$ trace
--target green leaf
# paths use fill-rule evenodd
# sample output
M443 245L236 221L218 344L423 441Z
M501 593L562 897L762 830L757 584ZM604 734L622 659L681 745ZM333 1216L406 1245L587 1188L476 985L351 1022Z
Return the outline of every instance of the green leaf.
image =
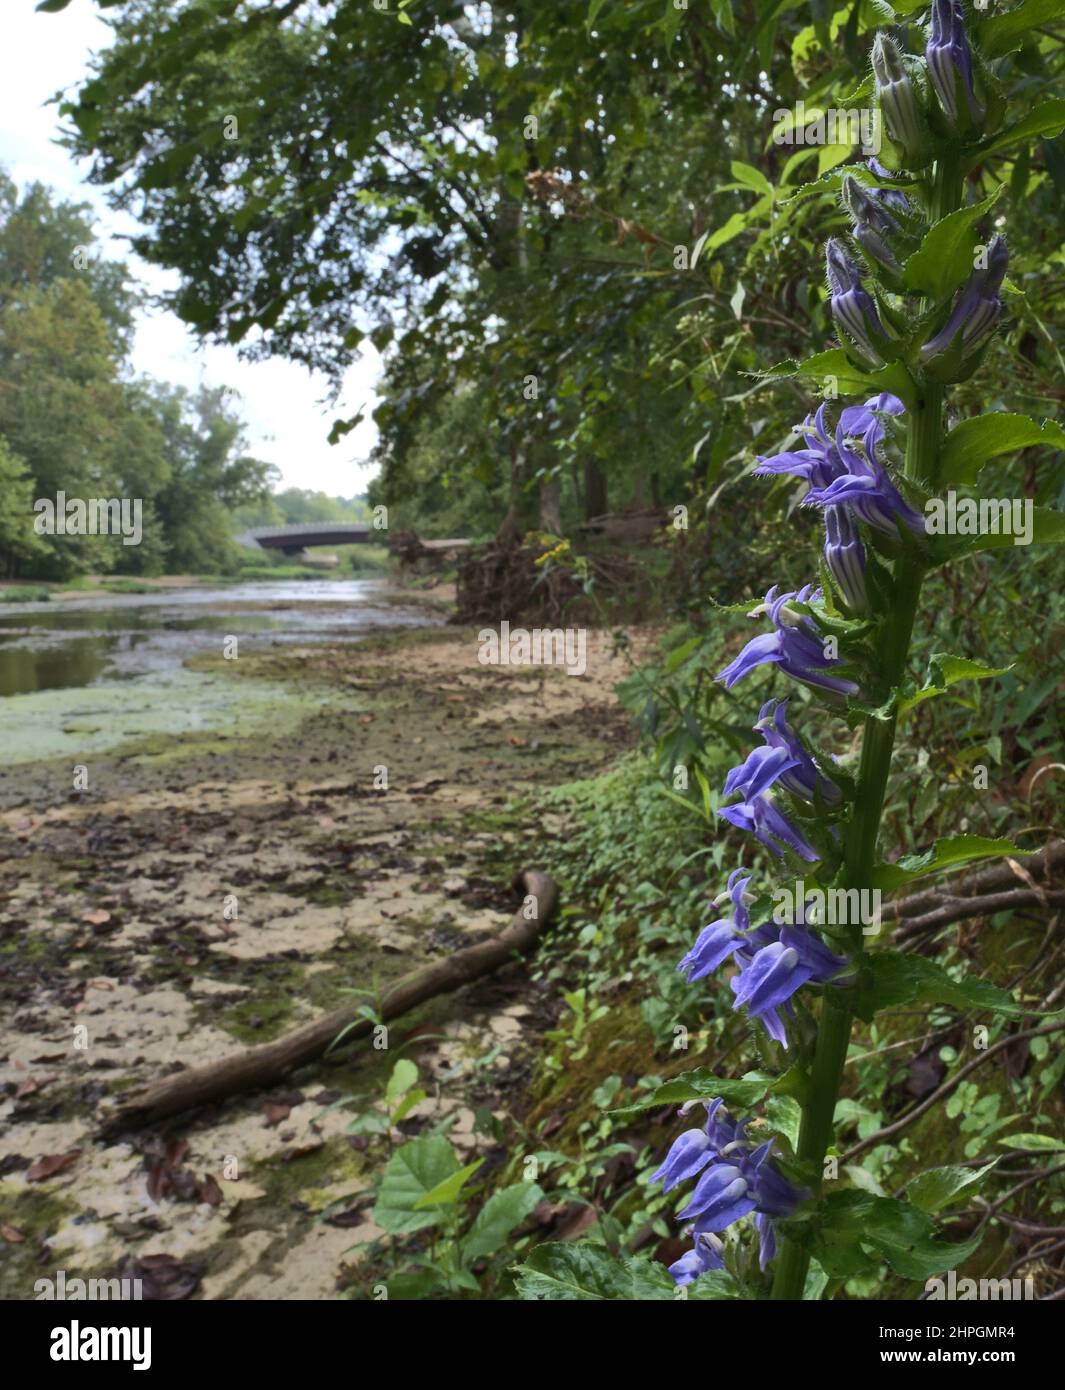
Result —
M988 154L995 153L1023 140L1041 136L1053 139L1065 129L1065 99L1054 99L1041 103L1013 126L1000 133L974 158L981 163Z
M479 1159L446 1177L431 1189L418 1198L415 1204L415 1210L420 1211L430 1207L453 1205L467 1181L483 1165L484 1159Z
M995 1167L995 1160L979 1168L973 1169L953 1165L927 1170L909 1183L907 1189L907 1199L927 1214L933 1215L950 1204L965 1191L978 1185L986 1174Z
M451 1144L443 1136L428 1136L407 1141L391 1158L384 1173L373 1215L375 1223L390 1234L406 1234L437 1223L440 1218L439 1212L420 1209L418 1205L420 1199L435 1189L461 1167Z
M831 1277L844 1277L867 1270L872 1259L883 1259L897 1273L906 1278L924 1281L960 1264L978 1249L981 1238L979 1233L965 1242L952 1244L936 1238L930 1216L909 1203L859 1192L849 1191L830 1195L824 1202L822 1215L810 1244L814 1258Z
M543 1191L536 1183L522 1181L495 1192L484 1205L462 1243L462 1261L468 1265L479 1259L496 1253L503 1245L511 1233L531 1212L543 1198Z
M935 653L930 658L929 678L926 685L912 695L900 698L898 712L900 717L914 707L926 700L946 693L950 686L962 680L994 678L1006 674L1012 667L993 668L962 658L943 653Z
M971 834L937 840L933 848L920 855L903 856L896 864L881 863L873 867L870 887L890 891L916 879L969 861L1006 854L1024 855L1030 852L1019 850L1009 839L992 839Z
M912 1004L949 1004L964 1010L978 1009L1009 1017L1027 1017L1038 1011L1017 1002L1007 990L976 978L956 980L941 966L921 956L885 949L870 953L867 959L867 968L857 993L855 1012L867 1023L881 1009Z
M767 177L759 169L735 159L731 164L731 173L733 178L751 188L763 194L773 194L773 186Z
M394 1066L386 1088L385 1097L386 1101L394 1101L407 1092L417 1079L418 1073L416 1065L408 1059L398 1059Z
M889 390L909 405L913 405L914 385L906 369L899 363L892 363L875 370L864 370L853 365L841 347L820 352L798 364L789 359L775 366L765 373L765 378L780 378L796 376L817 382L821 387L834 386L836 392L843 395L876 393Z
M625 1115L660 1106L721 1098L728 1108L746 1108L756 1104L764 1097L777 1079L768 1073L750 1072L738 1080L720 1078L706 1068L699 1068L682 1074L658 1086L653 1093L630 1106L609 1113Z
M932 226L925 236L919 249L908 258L903 269L903 281L908 289L942 300L965 281L973 270L974 251L977 243L975 225L994 205L1003 190L1004 184L994 194L973 206L956 210Z
M975 553L1014 545L1017 536L1004 529L996 531L987 530L979 534L946 538L941 544L941 555L946 561ZM1031 510L1031 545L1065 543L1065 513L1051 508L1035 506Z
M979 30L979 48L986 57L999 57L1019 47L1023 35L1029 31L1065 15L1065 0L1024 0L1024 2L1007 13L984 19Z
M615 1259L604 1247L585 1242L566 1243L556 1242L539 1246L515 1273L515 1282L520 1297L525 1300L560 1301L675 1301L678 1297L676 1285L664 1265L628 1254ZM701 1277L687 1289L687 1299L710 1300L735 1299L740 1296L734 1281L721 1271Z
M1065 447L1065 431L1055 421L1047 420L1041 425L1023 415L997 412L965 420L951 430L942 446L939 464L940 484L944 488L954 485L970 485L975 483L982 465L992 458L1035 445L1045 445L1058 448Z
M72 0L42 0L35 6L36 12L56 13L61 11L69 5Z
M1000 1138L997 1142L1004 1147L1016 1150L1038 1152L1056 1152L1065 1149L1065 1139L1034 1133L1019 1133L1006 1138Z

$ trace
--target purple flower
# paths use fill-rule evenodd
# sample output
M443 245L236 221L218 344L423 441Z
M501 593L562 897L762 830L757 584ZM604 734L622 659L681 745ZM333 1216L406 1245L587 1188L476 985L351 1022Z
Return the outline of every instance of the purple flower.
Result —
M920 100L904 64L901 51L892 40L878 33L873 44L872 57L875 85L881 111L891 140L899 146L911 167L918 167L923 162L926 148L925 127L920 108Z
M840 695L856 695L860 687L851 679L830 675L831 670L843 664L838 658L826 658L820 636L812 617L792 613L786 606L790 599L803 603L821 598L821 590L808 585L799 591L778 595L776 585L767 592L764 608L774 625L774 631L752 639L729 665L716 675L729 689L760 665L774 662L788 676L812 687Z
M787 925L779 928L779 938L747 957L741 957L744 963L740 973L729 982L736 997L734 1007L745 1007L750 1015L763 1023L771 1037L786 1048L787 1037L784 1025L777 1011L781 1006L789 1009L792 996L806 983L827 984L849 965L847 958L835 956L814 933L804 928Z
M690 982L702 978L716 970L745 940L740 934L749 928L749 916L743 900L744 892L750 881L750 875L745 876L741 867L729 875L727 894L731 900L734 912L733 919L719 919L702 929L692 949L682 958L678 968Z
M955 132L967 129L982 122L987 111L974 90L973 60L965 29L963 8L958 0L933 0L931 29L925 52L928 73L951 130Z
M756 1147L745 1137L746 1120L733 1125L722 1108L720 1098L708 1106L706 1145L700 1167L684 1176L700 1175L681 1219L694 1221L694 1248L670 1267L677 1284L687 1284L709 1270L723 1268L722 1243L715 1236L753 1211L759 1238L761 1268L775 1255L776 1244L772 1221L788 1216L809 1193L791 1184L774 1165L772 1139ZM688 1148L687 1135L680 1136L652 1181L665 1181L667 1191L675 1185Z
M999 293L1009 262L1008 250L1002 236L996 235L988 247L987 262L985 268L975 269L960 293L951 314L943 328L920 349L922 363L928 364L945 354L954 346L959 333L961 354L965 357L978 349L990 334L1003 306Z
M867 359L875 366L881 366L884 360L894 356L895 344L883 326L874 300L864 288L858 267L845 251L841 242L832 237L826 244L826 258L827 274L831 295L831 310L839 327Z
M709 1233L701 1233L696 1236L693 1248L667 1268L679 1287L688 1286L704 1273L725 1268L724 1260L721 1253L723 1245L719 1238ZM755 1221L763 1219L757 1216ZM775 1239L773 1246L775 1254Z
M781 858L785 856L784 845L807 862L815 862L824 857L791 821L766 796L758 795L748 800L720 808L716 814L740 829L753 833L764 846Z
M822 773L787 722L787 700L769 700L761 709L755 731L760 732L769 748L787 754L789 764L778 777L780 787L797 797L814 805L818 796L829 805L838 804L843 797L839 787ZM725 785L726 794L729 790L729 781L742 769L734 769Z

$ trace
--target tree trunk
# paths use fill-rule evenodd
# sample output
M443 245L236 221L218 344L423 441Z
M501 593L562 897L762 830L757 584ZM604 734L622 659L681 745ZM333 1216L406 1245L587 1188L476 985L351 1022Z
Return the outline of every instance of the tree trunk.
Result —
M585 508L584 514L586 520L602 515L608 510L608 497L606 476L594 460L585 460L584 467Z

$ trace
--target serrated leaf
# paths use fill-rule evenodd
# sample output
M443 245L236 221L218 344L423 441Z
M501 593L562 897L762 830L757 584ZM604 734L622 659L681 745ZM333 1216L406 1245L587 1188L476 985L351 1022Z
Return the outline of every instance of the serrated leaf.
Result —
M920 855L907 855L894 864L880 863L872 869L870 887L890 891L918 878L970 861L1005 854L1025 855L1029 852L1020 850L1007 838L992 839L970 834L938 840L932 848Z
M975 225L994 205L1003 190L1004 184L994 194L973 206L956 210L933 225L923 238L921 245L907 260L903 268L903 281L908 289L941 300L958 288L973 271L973 255L976 243Z
M959 536L940 541L940 554L946 560L951 560L974 553L1013 546L1018 538L1010 531L1002 529L969 536ZM1035 506L1031 510L1031 537L1028 544L1035 545L1065 543L1065 513L1051 508Z
M698 1068L682 1074L658 1086L650 1095L631 1105L609 1113L625 1115L664 1105L683 1104L692 1101L709 1101L720 1097L729 1109L736 1107L742 1109L755 1105L763 1098L778 1079L768 1073L750 1072L740 1079L726 1079L717 1076L707 1068Z
M978 1185L986 1174L995 1167L995 1160L979 1168L973 1169L953 1165L927 1170L909 1183L906 1190L908 1200L923 1211L932 1215L946 1207L965 1191Z
M950 686L962 680L971 679L978 680L998 677L1007 673L1012 667L992 668L965 658L955 657L945 653L936 653L931 656L929 664L930 672L927 684L912 695L900 699L898 709L900 717L914 707L926 700L946 693Z
M954 979L943 967L921 956L885 949L872 952L867 958L867 970L857 993L855 1012L867 1023L881 1009L913 1004L946 1004L965 1010L978 1009L1009 1017L1026 1017L1037 1011L1018 1003L1008 991L998 986L973 978Z
M955 485L970 485L976 482L981 466L992 458L1036 445L1044 445L1060 448L1065 447L1065 431L1055 421L1047 420L1041 425L1024 415L996 412L963 421L951 430L941 448L939 464L940 485L944 488Z
M999 152L1021 141L1043 136L1053 139L1065 129L1065 100L1053 99L1040 104L1019 121L995 137L976 157L980 163L990 154Z
M539 1246L524 1264L514 1271L515 1283L520 1297L525 1300L558 1301L673 1301L677 1299L676 1284L664 1266L648 1259L625 1254L616 1259L604 1247L585 1242L566 1243L554 1242ZM736 1299L740 1296L731 1277L719 1271L701 1277L688 1287L686 1298L702 1300Z
M817 382L822 388L831 383L840 395L890 392L912 406L914 394L914 384L906 369L899 363L891 363L880 369L868 370L854 367L841 347L817 353L799 364L790 359L776 365L763 375L768 378L797 376Z
M866 1270L871 1262L869 1256L886 1261L895 1272L906 1278L924 1281L961 1264L979 1247L980 1233L961 1243L950 1243L936 1237L931 1217L908 1202L853 1191L833 1194L825 1200L820 1221L810 1243L813 1255L830 1276L843 1277Z
M992 16L984 19L979 29L979 48L986 57L999 57L1019 47L1024 34L1033 29L1065 16L1065 0L1025 0L1006 14Z

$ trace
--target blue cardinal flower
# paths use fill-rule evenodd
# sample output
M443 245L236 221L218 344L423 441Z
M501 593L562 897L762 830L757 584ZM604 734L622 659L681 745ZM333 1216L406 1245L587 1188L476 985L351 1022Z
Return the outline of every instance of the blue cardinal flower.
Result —
M789 848L802 859L811 863L820 860L823 856L773 802L763 795L756 795L747 800L719 808L717 815L739 828L754 834L764 846L779 857L784 858L785 850L782 846Z
M830 307L837 324L872 365L880 367L886 358L893 358L896 345L883 326L874 300L864 287L858 267L847 254L841 242L831 237L826 244L826 267L831 296Z
M849 966L848 958L834 955L814 933L805 928L786 925L778 928L779 938L748 956L740 956L744 968L729 983L736 996L734 1007L744 1007L751 1016L759 1019L774 1040L787 1047L786 1029L778 1011L782 1007L789 1011L791 998L805 983L828 984Z
M725 1263L722 1255L723 1243L719 1238L709 1233L701 1233L695 1237L693 1248L668 1267L678 1287L683 1287L692 1283L703 1274L712 1271L725 1269ZM775 1238L773 1238L773 1249L775 1254ZM763 1219L757 1216L755 1221Z
M744 869L738 868L729 875L727 894L732 903L734 915L732 919L718 919L703 929L692 948L682 959L678 967L690 982L702 978L716 970L744 941L743 933L749 928L749 916L744 901L744 892L750 881L750 875L744 876Z
M973 59L965 28L964 13L959 0L933 0L931 28L925 52L928 74L951 130L956 132L966 130L982 122L987 110L976 94L974 86Z
M960 332L962 352L966 355L975 351L989 336L1002 309L1002 302L999 292L1008 267L1009 257L1004 239L997 234L989 245L986 266L973 271L958 297L950 316L942 329L920 349L921 361L927 364L949 351Z
M729 1119L719 1098L709 1104L706 1131L687 1131L676 1140L652 1181L663 1183L666 1191L699 1173L690 1201L680 1215L682 1220L693 1220L694 1248L670 1267L677 1284L687 1284L709 1270L723 1268L722 1242L716 1237L729 1226L753 1212L759 1237L761 1268L775 1255L776 1243L772 1222L790 1215L809 1192L793 1185L779 1172L773 1160L773 1139L755 1147L744 1134L750 1119L734 1123ZM699 1167L692 1168L688 1159L693 1134L704 1140Z
M843 795L837 784L823 774L787 722L787 700L769 700L763 706L754 729L761 734L767 747L754 750L744 764L728 773L724 789L726 795L747 785L747 769L758 755L768 751L785 761L774 780L792 795L813 805L818 797L829 806L838 805Z
M924 533L924 517L904 501L878 457L877 450L886 437L884 418L904 413L903 402L888 392L870 398L864 405L843 408L834 431L830 430L824 404L798 428L806 436L807 448L760 458L755 474L789 473L807 481L810 487L803 504L822 506L826 514L825 562L845 603L856 615L868 611L865 550L853 524L860 520L895 537L901 523L916 534ZM851 441L859 441L861 448L851 447Z
M778 594L776 585L767 592L764 606L756 609L752 615L765 611L774 625L774 631L752 639L729 665L715 676L729 689L760 665L775 662L786 675L807 685L837 695L858 694L859 686L848 678L832 675L830 671L845 664L837 658L827 658L816 625L809 616L796 614L786 607L791 599L803 604L820 599L822 591L809 585L797 592Z

